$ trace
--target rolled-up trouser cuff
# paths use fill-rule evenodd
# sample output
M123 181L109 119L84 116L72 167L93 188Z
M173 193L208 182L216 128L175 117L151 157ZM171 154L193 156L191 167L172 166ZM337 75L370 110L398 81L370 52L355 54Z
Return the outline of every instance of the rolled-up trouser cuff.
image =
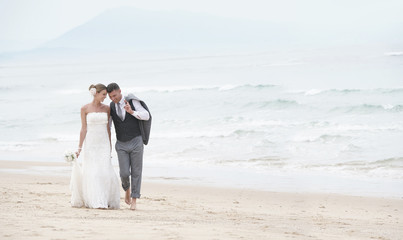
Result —
M141 195L137 193L131 193L131 198L140 198Z

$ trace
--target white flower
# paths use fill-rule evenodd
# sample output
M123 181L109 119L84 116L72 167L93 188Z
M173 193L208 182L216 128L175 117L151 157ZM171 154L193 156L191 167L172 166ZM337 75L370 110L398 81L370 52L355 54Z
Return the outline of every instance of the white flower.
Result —
M96 92L96 88L94 87L89 90L89 91L92 96L95 96Z
M64 155L65 161L70 163L76 160L76 154L74 152L70 151L66 151Z

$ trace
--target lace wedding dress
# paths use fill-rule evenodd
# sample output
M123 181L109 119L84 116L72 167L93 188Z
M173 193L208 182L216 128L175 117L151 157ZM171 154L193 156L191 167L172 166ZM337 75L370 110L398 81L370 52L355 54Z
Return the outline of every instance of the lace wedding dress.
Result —
M77 161L73 162L72 174L70 184L71 194L71 205L74 207L105 208L109 208L118 209L120 205L120 188L118 179L111 163L110 146L109 138L107 130L108 119L107 118L107 113L101 112L87 113L87 132L82 151L79 157L82 161L82 168Z

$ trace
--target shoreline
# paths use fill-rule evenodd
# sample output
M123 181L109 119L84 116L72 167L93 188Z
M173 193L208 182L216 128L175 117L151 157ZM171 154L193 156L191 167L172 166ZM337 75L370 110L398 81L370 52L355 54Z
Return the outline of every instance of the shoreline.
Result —
M314 172L304 172L285 173L273 171L269 172L255 172L248 169L213 166L191 166L183 165L179 168L164 164L162 165L152 164L145 162L143 168L143 182L163 183L188 186L199 186L216 188L235 189L248 189L257 191L287 193L318 194L331 194L347 196L384 198L397 199L403 199L402 180L397 181L374 178L354 178L345 176L341 176L330 173ZM0 160L0 172L21 174L59 176L63 176L70 177L71 171L71 167L69 163L62 161L55 162L43 161ZM112 163L118 176L119 171L117 159L113 159Z
M41 174L31 174L0 171L0 189L2 193L0 225L2 229L0 239L73 239L77 238L92 239L296 239L390 239L399 239L403 234L403 199L367 197L359 197L335 194L315 193L272 192L238 188L238 189L170 183L143 181L142 195L138 203L138 210L130 211L124 201L123 189L121 192L121 208L117 210L104 210L80 208L74 208L70 206L69 176L60 176ZM67 163L41 163L0 161L0 169L26 169L28 164L32 167L62 167Z

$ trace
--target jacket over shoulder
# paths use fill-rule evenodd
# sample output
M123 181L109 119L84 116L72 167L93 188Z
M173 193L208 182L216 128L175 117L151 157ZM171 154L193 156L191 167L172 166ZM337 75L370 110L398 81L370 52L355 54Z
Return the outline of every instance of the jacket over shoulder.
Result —
M148 111L149 115L149 120L145 121L143 120L139 120L139 124L143 142L146 146L148 144L151 128L152 118L151 114L147 106L144 101L143 101L131 93L124 97L127 102L130 102L131 100L135 100L139 101L142 106Z

